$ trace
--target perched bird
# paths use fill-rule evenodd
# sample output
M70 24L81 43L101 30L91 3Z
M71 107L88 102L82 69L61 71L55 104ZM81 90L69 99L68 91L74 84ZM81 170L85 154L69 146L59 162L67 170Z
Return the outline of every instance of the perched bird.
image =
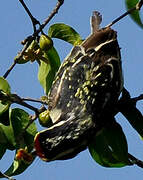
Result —
M91 35L84 40L80 45L73 47L70 53L63 62L56 75L48 96L49 101L48 106L50 117L53 123L53 125L47 129L40 132L35 136L35 147L37 155L45 161L60 160L68 159L73 157L86 148L100 130L107 124L112 123L114 114L113 111L123 87L122 69L121 64L120 50L117 39L117 33L112 29L110 27L100 28L100 24L102 20L101 14L95 11L91 18Z

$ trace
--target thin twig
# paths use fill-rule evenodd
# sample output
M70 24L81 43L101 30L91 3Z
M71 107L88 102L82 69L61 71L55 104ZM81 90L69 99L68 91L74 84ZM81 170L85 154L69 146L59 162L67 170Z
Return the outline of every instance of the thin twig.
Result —
M12 70L15 66L17 63L15 60L13 63L3 76L4 78L8 78L7 77Z
M37 36L43 29L50 21L55 15L56 13L57 15L58 11L63 4L64 2L64 0L58 0L57 4L56 5L56 6L48 17L43 23L43 24L40 25L39 29L37 29L37 30L33 35L33 36Z
M43 106L39 109L38 108L38 113L35 113L35 115L31 116L31 118L29 122L23 130L24 133L28 127L40 116L38 115L47 109Z
M21 97L17 96L19 95L13 94L8 94L4 92L1 90L0 93L0 99L2 102L6 102L15 103L23 106L28 108L29 109L33 111L37 114L39 113L39 110L33 106L31 105L30 105L22 100Z
M37 114L39 114L39 110L33 106L23 101L22 98L15 94L11 94L9 97L11 98L9 98L12 103L16 103L23 106L28 108L33 111Z
M110 27L116 23L129 14L130 14L137 9L135 8L137 7L135 7L131 9L126 12L119 17L117 18L109 24L105 27Z
M40 22L34 17L33 16L29 9L28 8L23 0L19 0L19 1L22 5L30 18L31 19L34 31L35 33L36 31L36 25L39 24L40 26Z
M116 23L129 14L130 14L134 11L136 10L140 10L143 5L143 0L140 0L136 5L136 6L130 9L126 12L117 18L105 27L110 27Z
M38 99L28 98L20 98L24 101L29 101L39 103L46 105L49 105L47 103L42 101L43 100Z
M137 97L131 98L131 102L132 100L135 104L137 101L143 100L143 94L142 94Z
M143 168L143 161L142 161L138 159L132 155L128 153L128 156L131 162L131 163L135 164L140 167Z

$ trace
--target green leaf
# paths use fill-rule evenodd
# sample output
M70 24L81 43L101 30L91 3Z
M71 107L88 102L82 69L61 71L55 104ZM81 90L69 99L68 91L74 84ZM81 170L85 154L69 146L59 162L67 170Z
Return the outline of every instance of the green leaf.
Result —
M75 46L76 45L80 44L82 41L82 40L79 34L71 27L65 24L59 23L55 24L52 24L54 25L50 26L48 33L48 35L52 38L56 38L61 39L65 41L70 43Z
M16 145L14 134L13 129L11 125L11 122L8 126L1 123L0 124L0 128L2 129L5 136L7 140L6 144L7 144L6 148L10 150L14 150ZM8 113L11 113L11 109L10 112Z
M7 142L7 140L4 133L2 128L0 126L0 160L2 158L6 150Z
M36 126L35 123L32 123L26 130L25 132L24 129L26 127L30 120L29 114L23 110L18 108L14 108L16 109L12 109L10 118L11 122L11 125L13 129L15 140L17 144L16 143L17 149L19 148L23 148L27 146L29 147L30 146L31 151L33 147L33 143L35 135L37 132Z
M142 28L143 28L143 24L140 17L140 13L137 9L136 11L133 11L130 16L131 16L132 19ZM128 10L136 6L136 4L140 1L138 0L126 0L126 4L127 10Z
M9 175L7 176L12 176L21 174L22 173L29 167L33 161L31 161L31 163L28 163L23 160L18 160L14 159L14 160L10 167L4 174Z
M0 160L4 154L6 150L6 149L13 150L15 149L15 145L16 145L14 136L12 127L10 125L8 126L5 125L0 123Z
M6 138L7 139L6 148L10 150L14 150L16 145L15 138L13 132L13 130L11 126L6 126L2 124L0 124L1 129L2 128Z
M9 104L4 104L0 103L0 115L1 115L8 110L9 106ZM1 102L1 101L0 100L0 102ZM0 121L1 121L1 120L0 119Z
M58 54L55 48L53 46L50 50L44 51L44 56L47 61L48 62L44 62L43 60L40 61L41 63L39 67L38 78L38 79L40 82L40 83L43 87L46 94L48 94L48 93L50 89L56 73L58 71L60 64L60 59Z
M89 146L89 150L91 154L91 155L96 162L105 167L122 167L130 164L128 158L128 149L126 139L121 127L118 123L114 123L114 124L107 128L104 128L101 133L96 136L95 141L90 144Z
M24 131L25 128L29 122L30 121L29 114L23 110L18 108L14 108L16 109L12 109L10 115L10 126L6 126L2 125L1 126L8 140L8 142L14 141L15 148L17 149L16 154L22 148L23 150L27 149L27 153L32 151L34 146L34 138L37 131L35 123L33 123ZM5 173L6 175L10 176L19 174L23 172L33 161L35 157L31 155L33 160L27 161L24 159L18 159L15 157L13 162L12 164ZM9 132L8 129L12 130L12 133ZM11 135L11 133L12 134L12 138Z
M0 123L2 123L2 124L7 126L10 125L9 118L9 107L6 111L1 114L0 115Z
M9 94L10 94L10 86L6 80L2 77L0 77L0 90L1 90L6 93ZM9 107L9 103L7 102L1 101L0 99L0 115L6 111Z

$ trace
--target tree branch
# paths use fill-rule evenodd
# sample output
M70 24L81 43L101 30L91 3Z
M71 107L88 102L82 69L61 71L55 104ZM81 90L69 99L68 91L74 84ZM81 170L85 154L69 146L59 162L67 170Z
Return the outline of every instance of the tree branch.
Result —
M58 3L57 3L55 8L53 10L49 16L43 23L43 24L40 25L40 23L37 24L39 24L39 28L38 29L34 31L34 33L23 40L22 43L24 46L21 52L20 52L18 57L16 58L14 63L13 64L6 72L3 76L4 78L8 78L7 77L12 70L15 66L16 65L18 60L23 56L26 50L29 46L33 40L35 40L39 33L42 32L42 31L45 27L55 15L63 4L64 2L64 0L58 0ZM34 21L36 20L34 20L35 18L31 15L33 14L27 12L30 12L28 8L26 8L26 4L24 7L25 2L24 4L23 0L19 0L22 4L28 14L31 19L32 23L36 23ZM35 28L35 25L34 26Z
M34 31L35 33L36 31L36 25L39 24L40 26L40 22L34 17L33 16L29 9L28 8L23 0L19 0L19 1L22 5L30 18L31 19Z
M58 0L58 3L57 3L55 8L53 10L49 16L44 22L42 25L40 25L39 29L35 32L35 36L36 35L43 30L43 29L50 21L55 15L56 13L57 15L58 11L63 4L64 2L64 0ZM34 34L33 33L33 35L34 35Z
M0 99L2 102L6 102L15 103L23 106L28 108L29 109L33 111L37 114L39 114L39 110L33 106L28 104L21 99L22 98L15 94L8 94L2 91L0 91Z

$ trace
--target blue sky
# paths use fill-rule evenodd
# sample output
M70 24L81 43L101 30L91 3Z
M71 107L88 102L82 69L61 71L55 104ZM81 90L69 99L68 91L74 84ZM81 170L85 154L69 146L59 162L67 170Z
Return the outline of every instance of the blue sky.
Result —
M34 179L37 180L75 180L79 179L84 180L113 180L141 179L143 176L143 169L139 168L135 166L131 167L117 168L104 168L97 164L91 157L87 149L86 150L73 159L65 161L58 161L46 163L37 158L31 166L22 174L16 177L17 180L21 180L25 179L30 180ZM20 41L32 33L32 25L27 15L18 0L8 1L10 0L1 1L0 12L0 21L1 25L0 32L0 76L2 76L11 64L18 51L22 48ZM140 95L143 91L142 76L143 78L143 56L142 54L143 30L139 27L128 17L127 17L112 27L118 32L118 40L121 48L124 77L124 82L125 86L129 91L133 97ZM99 11L103 16L102 26L106 25L125 11L125 4L123 0L114 1L116 0L84 0L86 1L78 0L65 0L64 4L58 13L48 25L58 22L60 22L71 25L73 27L80 33L83 38L86 38L90 32L90 26L89 19L93 10ZM24 65L17 65L7 79L11 86L12 92L24 97L30 97L37 98L43 95L44 92L37 79L38 65L35 63L29 63ZM137 133L132 128L120 113L117 117L117 121L121 124L126 134L129 146L129 152L137 156L138 158L143 159L143 143ZM57 2L53 0L25 0L34 16L42 22L48 15L54 5ZM69 52L72 46L59 40L55 40L54 42L62 61ZM10 164L14 156L14 152L7 152L7 153L0 163L0 170L5 170ZM138 107L142 112L143 103L139 101ZM46 33L49 26L47 26L44 31Z

